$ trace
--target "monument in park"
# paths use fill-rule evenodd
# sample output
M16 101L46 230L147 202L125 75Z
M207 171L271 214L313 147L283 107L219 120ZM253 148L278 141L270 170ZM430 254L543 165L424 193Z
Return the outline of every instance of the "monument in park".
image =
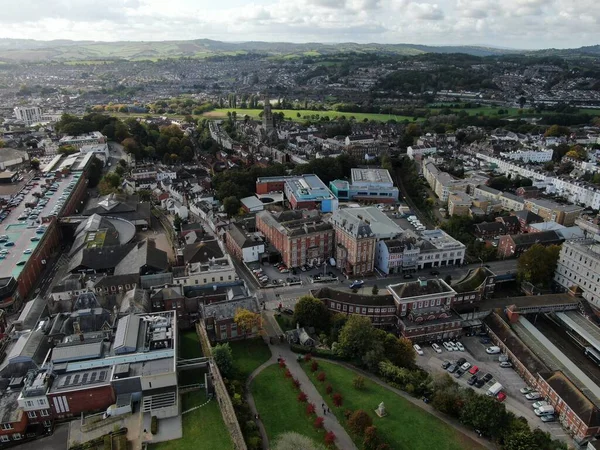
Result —
M383 417L387 415L384 404L385 403L381 402L378 407L375 411L376 413L379 417Z

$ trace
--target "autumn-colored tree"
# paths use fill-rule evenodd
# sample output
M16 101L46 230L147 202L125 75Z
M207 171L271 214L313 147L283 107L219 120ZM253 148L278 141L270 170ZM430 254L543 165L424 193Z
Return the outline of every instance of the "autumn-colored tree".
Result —
M292 376L292 375L289 369L286 369L286 371L284 373L285 378L291 378Z
M374 426L368 426L364 431L363 449L368 450L376 450L381 442L381 441L377 433L377 428Z
M319 366L317 361L315 361L313 360L310 368L311 372L315 372L317 371Z
M372 425L372 419L364 410L360 409L353 412L348 422L348 426L353 432L357 434L362 435L366 429Z
M359 375L353 379L353 386L356 388L354 389L360 390L364 389L365 381L364 377L363 377Z
M255 313L243 308L238 308L235 313L234 317L234 321L237 325L237 329L242 332L246 336L253 331L256 326L256 329L260 329L261 325L261 318L260 314Z
M316 408L314 404L312 403L308 403L306 407L306 411L307 415L311 416L311 415L315 414Z
M326 376L325 372L320 372L317 376L317 380L321 382L324 382L326 378Z
M331 383L330 385L329 383L326 387L326 393L330 395L333 390Z
M341 394L339 393L334 393L332 397L333 402L335 406L339 407L342 406L343 400L343 398Z
M307 396L304 392L300 392L297 397L298 401L301 402L306 402L307 400Z
M316 418L314 422L314 427L318 429L324 428L323 427L324 418L319 416L319 417Z
M326 433L324 437L325 443L328 447L333 446L336 438L334 432L330 431Z
M295 389L299 389L301 384L298 379L294 379L296 378L292 379L292 384Z

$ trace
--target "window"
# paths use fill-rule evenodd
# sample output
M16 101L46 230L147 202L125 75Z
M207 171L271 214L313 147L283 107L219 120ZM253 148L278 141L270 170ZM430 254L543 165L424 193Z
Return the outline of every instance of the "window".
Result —
M46 401L43 399L38 399L38 406L44 406L46 405Z
M48 410L44 409L43 411L42 409L40 413L41 417L48 417L49 415L49 414Z
M51 421L44 421L43 423L45 427L51 427L52 423Z
M354 306L349 306L349 311L350 313L354 312Z
M3 423L1 426L2 429L5 430L9 430L13 429L13 427L11 423Z
M13 440L21 440L22 438L21 434L20 433L16 433L11 436L13 436Z
M28 400L24 403L26 403L26 406L30 407L34 406L34 402L30 400Z
M27 414L29 418L36 418L37 416L35 411L28 411Z
M10 438L6 435L1 435L0 437L0 441L2 442L6 442L10 441Z

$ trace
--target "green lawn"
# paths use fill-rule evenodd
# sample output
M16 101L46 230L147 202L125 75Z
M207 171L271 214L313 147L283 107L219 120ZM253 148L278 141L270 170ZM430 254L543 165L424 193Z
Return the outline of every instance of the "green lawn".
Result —
M345 424L343 413L346 409L354 410L362 409L369 413L382 438L394 449L427 450L433 449L440 450L450 450L481 449L482 447L463 434L442 422L434 416L419 408L403 398L369 380L365 380L365 389L361 391L356 390L352 385L352 381L356 375L353 371L332 363L319 361L319 366L326 374L327 379L325 383L318 382L315 377L308 369L308 364L304 366L311 379L338 419L340 423ZM339 408L334 407L330 397L325 392L325 386L329 383L333 386L333 393L338 392L343 396L343 405ZM387 413L386 418L379 418L374 411L383 400Z
M318 115L319 117L329 117L330 120L343 116L347 119L353 117L358 121L362 121L365 119L386 122L393 119L399 122L404 120L413 121L413 117L388 114L364 113L355 113L331 111L294 110L272 109L275 113L283 112L285 117L295 121L304 121L303 116L309 116ZM211 118L222 118L227 117L227 112L231 112L236 111L238 119L242 120L245 115L255 119L258 118L263 109L246 109L224 108L220 108L204 113L203 116Z
M200 448L204 445L209 445L211 450L228 450L233 449L233 445L230 439L228 431L224 423L216 400L212 400L209 404L191 412L183 416L183 438L178 440L165 442L156 444L150 446L150 450L194 450ZM182 412L192 407L205 403L207 400L203 390L184 394L183 399Z
M249 339L231 342L229 344L232 350L234 362L235 378L241 381L245 381L252 372L271 357L271 353L269 348L262 338L256 338L252 339Z
M195 330L189 330L180 334L179 343L179 357L185 359L201 357L203 356L198 337ZM184 386L186 385L204 382L204 376L205 370L201 369L193 369L179 372L179 384Z
M277 363L264 369L252 382L251 389L256 406L266 430L269 441L273 442L276 437L282 433L293 431L314 439L316 443L323 444L324 432L317 432L313 426L314 416L310 419L305 412L306 404L297 401L298 391L294 389L290 380L284 377L284 369L279 368Z

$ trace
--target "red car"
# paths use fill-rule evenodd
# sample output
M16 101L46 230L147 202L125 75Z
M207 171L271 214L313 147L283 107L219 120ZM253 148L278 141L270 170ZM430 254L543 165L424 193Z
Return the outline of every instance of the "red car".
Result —
M469 373L473 375L477 373L479 370L478 366L473 366L469 371Z
M506 394L504 392L500 392L499 394L498 392L497 399L499 402L503 402L506 398Z

